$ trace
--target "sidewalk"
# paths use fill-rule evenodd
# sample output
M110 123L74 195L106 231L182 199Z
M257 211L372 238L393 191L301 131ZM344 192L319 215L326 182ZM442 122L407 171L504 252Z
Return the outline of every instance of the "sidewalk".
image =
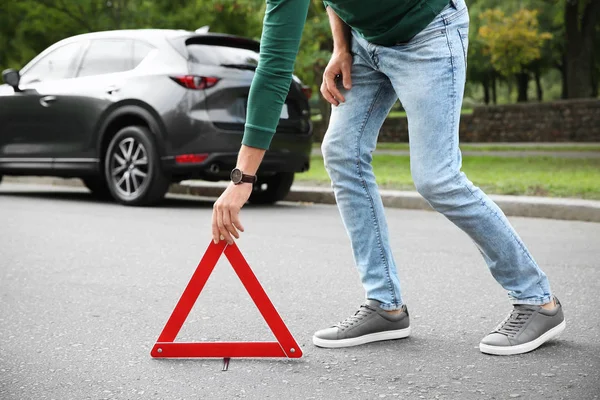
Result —
M593 222L600 222L600 201L565 198L556 198L525 196L489 195L508 216L512 216ZM428 203L415 191L380 190L384 206L392 208L423 210L432 210ZM171 185L168 193L214 198L218 197L227 186L228 182L210 182L190 180ZM335 199L331 187L319 187L294 184L285 201L327 204L335 204ZM59 186L83 187L80 179L70 179L35 177L4 177L5 182L25 184L45 184Z
M575 199L523 196L489 195L508 216L512 216L595 222L600 222L600 201ZM423 210L432 210L428 203L416 192L389 190L380 190L383 202L386 207L395 208ZM326 204L336 204L332 189L328 187L305 186L301 184L295 184L285 200L295 202L306 202ZM184 181L179 184L171 185L170 192L175 193L209 197L218 197L228 184L223 182L213 183L201 181Z

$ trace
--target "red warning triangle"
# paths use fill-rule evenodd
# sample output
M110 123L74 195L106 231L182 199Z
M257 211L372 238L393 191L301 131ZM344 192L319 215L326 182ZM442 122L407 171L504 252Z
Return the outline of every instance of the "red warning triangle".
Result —
M298 358L302 357L302 351L278 313L245 259L236 244L228 245L223 241L216 245L212 241L209 246L160 335L151 352L151 356L157 358L206 358L213 357L222 358L245 357L279 357ZM277 340L277 342L198 342L192 343L174 342L175 339L223 252L227 258L263 317Z

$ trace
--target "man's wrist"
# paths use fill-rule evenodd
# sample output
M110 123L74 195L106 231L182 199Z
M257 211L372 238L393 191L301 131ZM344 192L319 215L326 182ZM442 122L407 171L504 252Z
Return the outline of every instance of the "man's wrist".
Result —
M266 150L242 145L238 158L236 165L236 167L242 170L246 174L255 175L260 165Z
M332 54L334 56L338 56L348 54L350 54L350 50L349 46L345 45L340 45L342 46L334 46L334 48Z

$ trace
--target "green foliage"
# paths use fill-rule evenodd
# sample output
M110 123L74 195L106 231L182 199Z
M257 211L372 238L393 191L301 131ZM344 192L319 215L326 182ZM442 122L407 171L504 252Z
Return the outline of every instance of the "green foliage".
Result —
M265 6L265 0L19 0L15 1L0 1L0 69L21 67L40 52L58 40L74 35L94 31L134 28L163 28L193 30L208 24L212 32L222 32L260 39ZM467 96L472 105L482 101L480 91L473 85L481 85L488 91L505 82L510 86L515 72L542 73L542 87L555 99L561 92L566 50L565 27L565 6L567 1L576 1L582 11L593 0L522 0L518 1L492 0L467 0L471 18ZM332 44L327 15L321 0L310 0L311 4L296 64L296 74L317 93L322 79L322 74L331 54ZM594 72L597 85L600 75L600 23L596 22L596 31ZM510 101L510 92L498 91L499 102ZM328 105L321 104L322 113Z
M546 32L539 32L539 23L537 17L538 12L522 9L508 16L500 9L491 9L482 14L483 25L479 29L479 34L484 42L483 54L491 56L491 63L498 72L507 77L523 71L532 62L540 59L542 47L545 41L551 39L552 35Z

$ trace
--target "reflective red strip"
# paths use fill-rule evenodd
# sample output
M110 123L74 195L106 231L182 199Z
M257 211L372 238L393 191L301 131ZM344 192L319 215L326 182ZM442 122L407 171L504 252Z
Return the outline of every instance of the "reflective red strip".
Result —
M200 163L204 161L208 158L208 154L185 154L183 155L179 155L175 157L176 164L177 163Z

